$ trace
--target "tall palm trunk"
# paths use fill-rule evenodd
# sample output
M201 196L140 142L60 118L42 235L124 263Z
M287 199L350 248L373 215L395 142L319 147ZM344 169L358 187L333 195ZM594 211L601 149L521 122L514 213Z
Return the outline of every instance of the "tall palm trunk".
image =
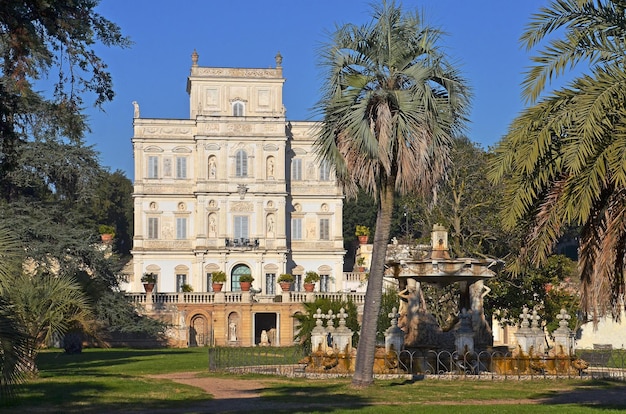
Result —
M390 176L381 191L373 245L372 259L365 300L361 329L357 351L355 371L351 384L358 387L368 387L373 381L373 370L375 354L377 321L381 305L383 281L387 246L390 234L394 199L394 188L395 176Z

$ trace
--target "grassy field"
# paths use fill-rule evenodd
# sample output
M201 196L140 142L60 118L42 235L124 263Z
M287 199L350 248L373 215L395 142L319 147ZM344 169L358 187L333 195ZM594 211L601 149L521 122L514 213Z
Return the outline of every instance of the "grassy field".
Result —
M304 413L412 413L416 411L435 413L617 413L626 411L626 384L601 381L562 380L508 381L453 381L435 380L415 381L399 380L377 381L375 386L362 390L352 389L349 379L315 380L254 376L244 376L239 378L262 383L262 397L241 412ZM218 376L207 372L208 357L206 348L145 350L115 349L102 350L88 349L77 355L66 355L61 352L43 352L38 360L40 375L21 387L18 399L1 408L0 412L31 413L43 412L74 413L148 412L153 413L179 413L224 412L211 410L212 396L201 389L176 383L169 380L150 378L151 375L181 372L197 372L199 376L209 377ZM262 403L272 403L273 407L263 412ZM221 374L224 379L234 377Z

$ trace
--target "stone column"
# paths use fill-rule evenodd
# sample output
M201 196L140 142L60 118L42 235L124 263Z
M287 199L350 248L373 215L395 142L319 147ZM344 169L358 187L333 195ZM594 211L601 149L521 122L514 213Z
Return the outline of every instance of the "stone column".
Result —
M555 355L565 355L569 356L573 355L574 340L573 342L574 332L568 327L568 321L572 318L565 309L561 309L560 313L556 317L559 321L559 327L553 332L555 348Z

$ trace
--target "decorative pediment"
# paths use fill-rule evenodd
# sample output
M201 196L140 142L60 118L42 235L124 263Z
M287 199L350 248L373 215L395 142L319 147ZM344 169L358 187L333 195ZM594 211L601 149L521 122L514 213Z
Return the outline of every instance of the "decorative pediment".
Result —
M301 148L293 148L293 150L294 154L299 155L306 155L307 153L307 151Z
M219 271L220 269L219 265L218 265L214 263L210 263L205 266L205 271L209 273L211 273Z
M186 147L185 147L179 146L181 147L176 147L173 149L172 150L173 153L191 153L192 151L190 148Z
M161 148L156 146L149 146L144 149L144 152L159 153L161 153L165 151Z
M318 267L318 273L328 273L332 272L332 268L330 266L326 265L321 265L323 266Z
M219 144L215 143L208 143L206 144L205 145L205 149L211 151L219 151L221 147L220 146Z
M264 271L268 273L274 273L278 272L279 269L277 265L275 264L268 264L264 266Z

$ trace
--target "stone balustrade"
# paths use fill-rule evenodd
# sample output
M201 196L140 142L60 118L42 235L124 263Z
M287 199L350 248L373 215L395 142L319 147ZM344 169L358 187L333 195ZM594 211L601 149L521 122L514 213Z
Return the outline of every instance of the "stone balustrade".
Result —
M186 292L182 293L153 293L151 302L145 293L127 293L127 297L135 304L145 305L149 303L156 305L181 304L204 304L223 303L232 304L253 302L255 295L245 292L221 292L217 293L209 292ZM346 301L350 300L358 305L364 303L365 292L287 292L286 294L280 295L283 303L300 303L311 302L318 298L324 298L335 301Z

